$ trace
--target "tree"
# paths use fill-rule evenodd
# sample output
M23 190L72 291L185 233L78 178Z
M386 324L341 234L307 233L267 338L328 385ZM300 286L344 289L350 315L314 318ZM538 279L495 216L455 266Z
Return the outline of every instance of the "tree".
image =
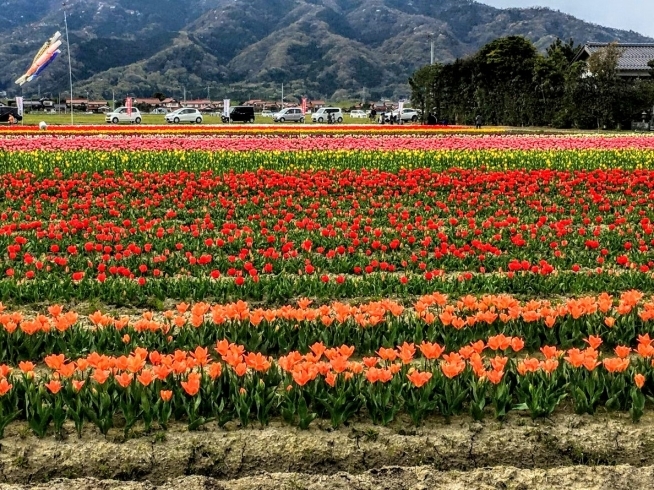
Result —
M612 127L615 122L614 116L616 111L622 82L618 75L618 63L624 51L614 42L604 47L591 54L587 62L587 72L586 77L590 82L588 87L594 94L594 101L591 107L596 118L598 128L605 127Z
M533 77L535 63L539 56L533 43L522 36L511 36L493 41L482 48L476 56L477 68L477 85L479 89L480 105L484 106L488 112L485 120L498 124L520 125L529 124L533 119L533 115L528 109L534 105L532 100L535 96Z
M411 88L411 101L413 106L419 108L422 112L422 121L424 122L430 112L436 112L438 117L439 108L437 106L437 99L439 99L441 82L442 65L438 64L428 65L415 72L409 80L409 84Z
M152 96L152 97L160 100L161 101L165 100L166 98L165 94L164 94L161 92L155 92Z

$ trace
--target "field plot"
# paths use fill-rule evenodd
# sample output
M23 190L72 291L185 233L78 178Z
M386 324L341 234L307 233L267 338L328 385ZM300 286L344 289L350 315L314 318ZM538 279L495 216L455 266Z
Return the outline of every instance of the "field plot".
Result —
M654 137L630 136L465 134L454 129L366 129L256 130L61 128L57 131L11 130L0 133L1 197L0 210L0 469L7 483L0 489L39 488L37 484L84 488L409 488L630 488L646 485L654 471L654 438L648 428L654 418Z

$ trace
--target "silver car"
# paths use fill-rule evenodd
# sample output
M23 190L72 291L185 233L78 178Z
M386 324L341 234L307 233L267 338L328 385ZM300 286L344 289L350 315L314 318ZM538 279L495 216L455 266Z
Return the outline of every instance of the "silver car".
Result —
M278 112L273 115L273 121L282 123L287 121L290 122L296 122L305 123L305 117L302 112L301 108L286 108Z
M201 113L197 109L189 108L183 108L171 113L166 115L165 118L166 122L171 123L178 124L182 122L196 123L199 124L203 122L203 117Z

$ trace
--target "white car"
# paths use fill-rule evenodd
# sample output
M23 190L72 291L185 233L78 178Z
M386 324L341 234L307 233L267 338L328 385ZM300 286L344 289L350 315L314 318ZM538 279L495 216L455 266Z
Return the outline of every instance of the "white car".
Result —
M105 119L106 122L115 124L122 123L131 123L140 124L142 121L142 117L140 112L137 108L132 108L130 116L126 107L119 107L113 111L106 114Z
M324 107L319 109L311 115L312 122L327 123L330 113L334 122L339 123L343 123L343 114L341 108L331 107Z
M261 117L273 117L273 112L269 110L265 110L261 112Z
M166 122L171 123L178 124L182 122L185 122L201 124L203 121L203 117L199 110L195 109L187 108L182 108L165 116Z
M360 110L353 110L349 113L352 118L365 119L369 117L366 111Z
M401 118L403 122L417 122L420 118L420 114L414 109L410 108L406 108L402 110L402 114ZM394 111L385 113L385 118L386 122L390 122L391 115L397 117L399 113L397 109Z

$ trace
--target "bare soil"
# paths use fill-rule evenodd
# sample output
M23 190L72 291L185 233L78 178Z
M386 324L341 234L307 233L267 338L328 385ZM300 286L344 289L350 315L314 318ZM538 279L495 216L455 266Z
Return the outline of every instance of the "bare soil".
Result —
M453 419L449 424L435 418L417 430L402 420L387 428L359 423L335 431L315 422L307 432L277 423L263 429L218 428L214 425L201 432L189 432L179 424L168 431L141 435L123 442L121 431L113 432L106 438L90 427L79 440L70 426L69 436L59 441L52 436L37 440L24 424L11 424L0 444L0 490L49 488L96 489L162 489L175 488L258 489L308 488L313 489L362 488L416 489L439 488L527 489L538 488L650 488L654 471L654 413L647 413L636 426L623 414L601 414L591 417L559 413L551 419L534 421L522 415L513 415L503 423L491 420L479 424L466 417Z
M221 481L210 477L194 476L175 478L157 486L149 482L126 482L88 478L72 480L63 479L35 485L0 485L0 490L221 490L400 490L476 490L540 490L550 489L597 490L626 490L651 488L654 477L654 467L636 467L623 465L615 467L602 466L598 467L578 466L547 469L528 470L512 467L500 467L479 469L466 472L456 471L440 472L428 466L406 468L400 467L386 467L356 475L341 472L333 475L290 473L267 473L233 480Z

